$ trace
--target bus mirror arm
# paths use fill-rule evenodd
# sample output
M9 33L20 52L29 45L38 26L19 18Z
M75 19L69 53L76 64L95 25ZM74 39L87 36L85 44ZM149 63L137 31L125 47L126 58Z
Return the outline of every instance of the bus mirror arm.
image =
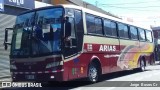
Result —
M74 18L74 16L72 15L65 15L63 19L64 22L66 22L70 19L68 18Z
M7 48L9 47L7 46L12 44L8 42L8 30L13 30L13 28L7 28L5 29L5 33L4 46L5 50L9 49Z

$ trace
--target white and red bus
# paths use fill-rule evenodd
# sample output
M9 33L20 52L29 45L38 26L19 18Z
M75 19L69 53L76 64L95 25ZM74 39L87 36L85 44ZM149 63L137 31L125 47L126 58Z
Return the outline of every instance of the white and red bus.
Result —
M28 11L17 16L16 24L13 28L13 35L12 42L8 43L7 37L8 30L6 30L5 41L5 46L7 50L7 44L11 44L10 63L10 68L11 74L13 81L66 81L75 79L88 77L91 82L95 82L99 79L100 75L113 72L125 70L131 70L137 68L144 70L146 65L150 64L153 61L152 54L154 47L152 31L151 30L139 27L130 23L125 22L121 20L98 12L81 7L72 5L56 5L58 6L53 6L36 9Z

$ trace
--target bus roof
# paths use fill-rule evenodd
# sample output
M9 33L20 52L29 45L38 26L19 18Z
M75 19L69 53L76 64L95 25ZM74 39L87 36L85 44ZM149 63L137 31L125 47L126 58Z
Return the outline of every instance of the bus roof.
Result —
M63 4L61 5L65 8L73 8L82 10L87 13L98 16L100 16L100 17L108 19L119 22L130 25L134 26L145 29L150 30L152 29L150 28L143 27L141 26L131 22L125 21L121 19L110 16L106 14L101 13L90 9L84 8L80 6L72 5L67 4Z
M79 6L68 4L58 4L58 5L43 7L31 10L29 10L20 14L20 15L34 11L42 10L47 9L49 9L55 7L71 8L82 10L84 12L94 15L104 18L109 19L114 21L119 22L130 25L141 28L149 30L151 30L151 28L149 28L143 27L134 23L128 22L121 19L110 16L106 14L105 14L92 10Z

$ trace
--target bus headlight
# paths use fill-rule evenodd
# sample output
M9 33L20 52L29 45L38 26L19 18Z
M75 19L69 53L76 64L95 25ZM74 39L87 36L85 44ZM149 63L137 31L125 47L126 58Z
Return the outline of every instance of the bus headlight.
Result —
M14 65L10 65L10 68L16 70L17 70L17 67Z
M61 65L63 65L63 61L59 62L53 62L46 65L46 69L54 67Z

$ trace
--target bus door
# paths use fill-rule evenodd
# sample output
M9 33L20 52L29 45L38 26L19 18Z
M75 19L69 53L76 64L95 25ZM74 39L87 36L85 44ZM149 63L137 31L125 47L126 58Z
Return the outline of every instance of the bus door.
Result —
M84 35L83 25L82 12L81 10L67 9L66 10L66 14L70 14L65 16L66 21L65 19L65 24L64 29L65 27L64 35L65 39L64 37L64 52L63 50L64 59L68 59L68 60L72 57L76 56L77 55L82 51L83 43L83 33ZM69 79L77 78L78 77L82 75L79 75L80 73L80 67L81 63L79 59L78 58L77 56L76 58L75 58L69 62L67 66L69 75Z
M65 17L65 24L64 29L65 27L64 34L64 57L67 58L74 56L76 53L77 55L77 39L75 27L74 12L73 14L69 16L69 15Z
M77 55L80 51L81 52L83 44L83 35L84 33L83 26L82 11L78 10L70 9L66 9L65 25L64 28L65 28L64 33L64 56L65 58Z

